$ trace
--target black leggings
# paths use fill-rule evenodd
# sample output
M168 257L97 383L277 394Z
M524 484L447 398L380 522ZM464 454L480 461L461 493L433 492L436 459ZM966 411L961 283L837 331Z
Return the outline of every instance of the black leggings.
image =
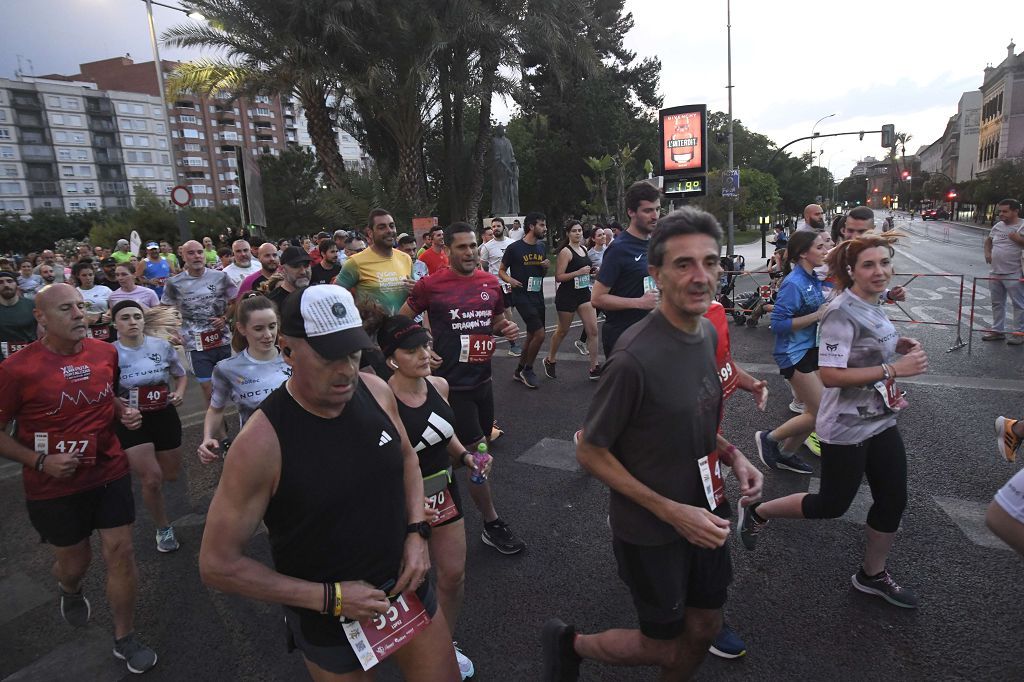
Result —
M821 442L821 480L819 493L806 495L802 501L802 512L806 519L828 519L841 517L847 511L857 492L862 478L866 475L872 493L873 503L867 515L867 525L878 532L891 533L897 530L907 502L907 465L905 449L897 427L894 426L857 445L837 445Z

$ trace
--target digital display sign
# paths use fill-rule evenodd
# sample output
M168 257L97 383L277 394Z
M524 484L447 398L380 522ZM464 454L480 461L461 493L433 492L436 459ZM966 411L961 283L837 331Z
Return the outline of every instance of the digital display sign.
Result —
M679 197L706 196L706 177L702 176L688 177L671 179L667 178L664 180L663 191L666 197Z
M706 173L706 105L688 105L661 110L659 116L659 131L661 143L660 158L660 174L666 177Z

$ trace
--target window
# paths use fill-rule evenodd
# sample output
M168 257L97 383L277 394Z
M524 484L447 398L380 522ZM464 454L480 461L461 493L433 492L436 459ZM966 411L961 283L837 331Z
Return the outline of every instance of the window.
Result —
M165 185L164 188L164 192L165 194L169 194L173 191L173 186L171 185Z
M162 109L158 106L153 106L151 110L153 118L154 117L160 117L164 115L164 113Z
M257 95L254 99L255 102L260 103L264 103L269 104L270 100L269 96L263 95Z
M92 177L91 167L89 166L77 166L77 174L82 177Z
M61 173L62 177L75 177L75 171L74 166L66 165L68 166L61 166Z
M124 130L131 130L132 125L130 119L120 118L119 121L120 128Z
M63 103L65 109L76 110L80 109L79 102L77 99L73 98L65 97Z
M185 129L180 132L182 137L192 139L200 139L200 134L198 130L192 129Z
M258 116L264 116L268 117L271 116L271 112L269 108L260 107L255 110L255 114Z
M164 153L160 153L160 163L168 165L170 164L170 159L169 154Z
M154 125L155 132L161 134L165 134L165 127L164 123L160 122L155 122Z
M67 118L68 125L75 126L82 126L82 117L78 115L69 115Z
M197 152L202 150L201 145L194 143L184 143L184 151L195 151Z
M68 161L72 160L72 153L70 149L58 149L58 160L63 161Z
M135 137L131 135L124 135L122 144L125 146L135 146Z
M69 138L67 133L63 131L54 131L54 140L57 142L67 142Z
M47 107L54 108L58 108L58 109L62 107L62 99L58 96L47 96L46 99Z
M96 210L98 207L98 202L95 200L90 200L86 201L86 209L89 210Z
M0 208L4 208L10 211L21 212L25 211L25 202L21 200L9 200L6 202L0 202Z
M72 133L72 141L76 143L80 143L82 144L86 143L86 137L84 133Z
M91 194L95 193L95 186L91 183L83 183L81 187L82 189L82 193L87 194Z
M148 129L146 121L141 119L137 119L132 122L134 130L144 131Z
M75 160L84 161L88 160L88 154L87 150L81 149L77 149L79 150L75 150Z
M196 116L192 115L187 115L181 114L183 115L179 115L178 120L183 123L197 124L197 120Z
M81 209L81 205L79 201L69 201L68 206L70 211L77 211Z
M6 110L2 109L0 109L0 122L6 122L8 118Z
M162 178L167 180L171 179L171 169L167 168L162 168L161 170L161 174Z
M14 148L9 146L0 146L0 158L5 159L11 159L15 158Z
M204 159L197 157L186 157L181 161L183 161L183 165L197 167L205 165Z
M154 193L158 193L158 188L156 183L145 183L145 187L149 190Z
M22 194L20 182L0 182L0 194L13 195Z
M51 120L54 125L65 125L65 118L63 114L51 114Z
M78 193L78 184L74 182L70 182L65 184L65 193Z
M18 177L18 170L17 166L9 165L5 165L2 169L2 175L6 177Z
M161 149L167 149L167 139L162 137L158 138L157 137L156 143L157 141L157 147Z
M0 128L0 140L11 140L11 136L10 129L6 128Z
M148 136L137 136L137 146L150 146L150 140Z

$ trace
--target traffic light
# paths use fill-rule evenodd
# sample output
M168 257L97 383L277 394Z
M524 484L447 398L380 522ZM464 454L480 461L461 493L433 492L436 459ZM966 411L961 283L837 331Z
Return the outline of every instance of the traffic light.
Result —
M902 179L905 181L910 179L911 175L909 170L903 170L901 174Z
M947 194L947 198L951 200L956 198L957 196L957 191L950 189Z
M895 128L894 124L886 124L882 126L881 133L881 147L891 148L896 145Z

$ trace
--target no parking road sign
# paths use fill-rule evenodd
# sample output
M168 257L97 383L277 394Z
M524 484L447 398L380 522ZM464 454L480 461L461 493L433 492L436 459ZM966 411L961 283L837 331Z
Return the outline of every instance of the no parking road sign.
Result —
M171 192L171 200L180 207L185 207L191 203L193 196L191 191L185 186L180 185L174 187Z

